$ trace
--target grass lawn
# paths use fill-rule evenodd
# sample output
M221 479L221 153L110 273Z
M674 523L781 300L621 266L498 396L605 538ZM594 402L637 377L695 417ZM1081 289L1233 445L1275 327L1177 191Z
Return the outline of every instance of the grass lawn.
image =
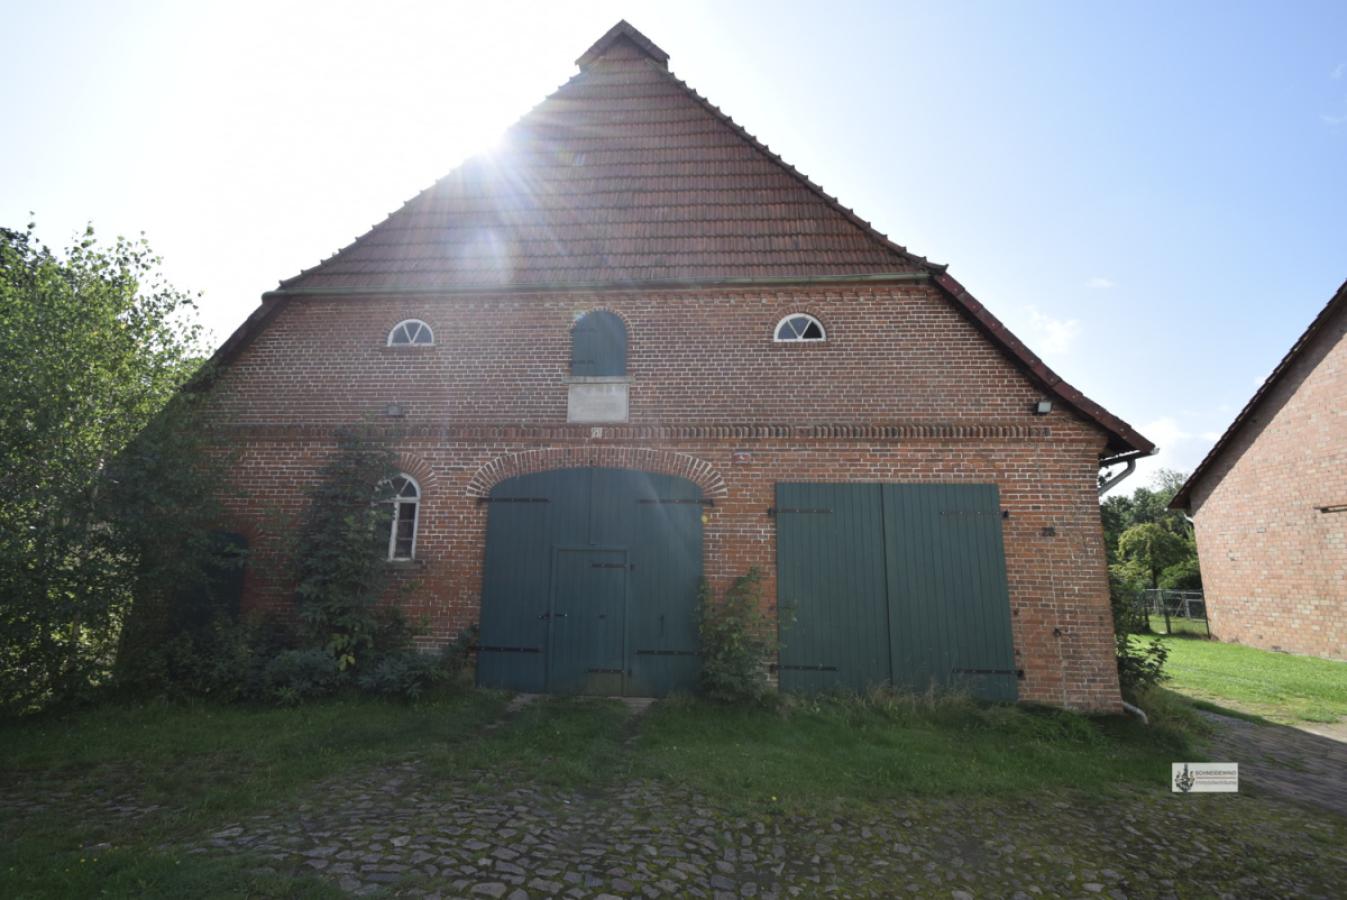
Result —
M1165 687L1195 700L1285 723L1300 721L1335 722L1347 716L1347 663L1275 652L1239 645L1175 636L1161 639L1171 652L1165 669L1171 677Z
M1205 638L1209 637L1206 620L1170 616L1168 628L1169 633L1176 635L1195 635ZM1164 615L1149 615L1149 623L1152 631L1157 635L1166 635L1166 624Z
M698 702L667 702L654 707L641 727L632 764L635 774L682 784L744 809L763 804L788 812L884 803L906 796L989 797L1062 789L1105 796L1140 785L1162 784L1171 760L1188 750L1186 735L1170 727L1144 728L1134 720L1096 720L1054 710L979 705L965 700L928 705L916 700L861 701L832 698L814 702L798 701L786 712L725 709Z

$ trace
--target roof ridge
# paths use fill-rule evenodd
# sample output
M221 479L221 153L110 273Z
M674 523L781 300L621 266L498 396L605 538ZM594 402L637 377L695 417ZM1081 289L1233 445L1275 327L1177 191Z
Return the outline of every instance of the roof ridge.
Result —
M576 65L583 70L600 57L612 46L624 37L659 65L667 68L669 54L659 47L645 35L625 20L621 19L592 45L588 50L575 60Z

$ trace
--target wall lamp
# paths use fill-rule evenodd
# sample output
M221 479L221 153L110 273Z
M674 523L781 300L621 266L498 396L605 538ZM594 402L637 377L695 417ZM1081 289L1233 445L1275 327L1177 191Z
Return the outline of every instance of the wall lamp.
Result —
M1053 404L1051 400L1039 400L1033 410L1036 415L1045 415L1050 414L1053 408Z

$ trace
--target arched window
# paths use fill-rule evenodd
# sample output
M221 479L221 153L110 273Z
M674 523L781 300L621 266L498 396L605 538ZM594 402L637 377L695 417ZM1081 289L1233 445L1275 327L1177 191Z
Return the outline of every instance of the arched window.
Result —
M822 324L813 316L803 313L794 313L784 318L777 324L775 332L775 341L780 342L795 342L822 341L826 339Z
M621 318L613 313L599 310L586 313L577 320L572 331L571 375L576 376L626 376L627 334L626 328Z
M409 319L398 323L389 333L387 341L387 346L428 346L433 344L433 334L431 328L421 320Z
M388 501L393 505L388 538L388 560L409 560L414 558L415 546L417 534L420 493L419 486L409 475L400 474L389 481L390 488Z

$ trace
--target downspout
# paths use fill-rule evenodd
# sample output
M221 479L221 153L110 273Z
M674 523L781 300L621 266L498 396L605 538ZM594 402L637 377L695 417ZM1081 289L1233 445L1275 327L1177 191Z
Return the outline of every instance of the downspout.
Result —
M1158 452L1158 447L1147 452L1139 451L1121 455L1100 461L1099 467L1103 468L1120 463L1127 463L1123 471L1101 482L1098 488L1098 495L1101 496L1135 472L1137 460L1142 457L1153 455Z
M1138 717L1144 725L1149 725L1149 720L1147 714L1138 707L1124 700L1121 702L1124 710Z

